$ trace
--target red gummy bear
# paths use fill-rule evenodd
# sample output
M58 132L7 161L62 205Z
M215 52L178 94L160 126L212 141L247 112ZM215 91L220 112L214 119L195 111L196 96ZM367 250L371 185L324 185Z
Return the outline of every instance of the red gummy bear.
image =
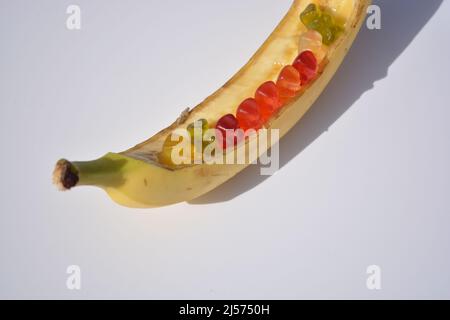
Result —
M317 60L312 51L306 50L299 54L299 56L294 60L293 66L297 69L300 74L301 78L301 84L304 85L308 84L317 74L318 68Z
M216 138L218 142L218 145L225 149L228 147L231 147L237 144L237 140L236 131L239 127L238 121L233 114L227 114L219 119L216 125ZM229 132L227 136L227 131Z
M278 110L281 106L280 96L278 88L273 81L268 81L261 85L256 91L255 95L255 99L259 106L260 106L260 110L261 118L263 122L267 121L272 115L272 114Z
M283 68L280 74L276 84L279 90L280 97L282 102L283 103L296 95L301 88L301 80L300 73L292 66L290 65Z
M249 129L254 129L256 130L262 127L262 121L260 111L260 107L256 100L252 98L248 98L241 103L238 108L236 113L236 117L239 124L239 127L245 131Z

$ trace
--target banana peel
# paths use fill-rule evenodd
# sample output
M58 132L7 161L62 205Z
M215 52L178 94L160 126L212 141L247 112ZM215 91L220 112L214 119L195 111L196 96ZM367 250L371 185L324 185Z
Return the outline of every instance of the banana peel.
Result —
M345 30L335 43L329 47L327 57L320 66L319 75L265 125L270 129L279 129L279 138L283 137L304 115L328 84L344 59L363 23L370 0L316 0L295 0L287 14L262 46L242 69L223 86L200 104L191 110L185 110L175 122L146 141L121 153L109 153L97 160L72 162L62 159L57 162L53 175L53 181L62 190L68 190L76 186L90 185L104 189L111 198L120 205L136 208L160 207L194 199L214 189L243 170L249 164L199 164L173 168L169 168L158 161L158 153L162 148L165 140L175 129L186 128L189 123L201 118L213 123L223 115L234 112L239 103L248 97L253 96L255 90L260 84L270 80L275 81L283 66L291 64L298 54L299 36L308 30L299 20L300 13L313 1L325 6L332 2L337 11L338 18L345 22ZM245 143L235 148L246 148Z

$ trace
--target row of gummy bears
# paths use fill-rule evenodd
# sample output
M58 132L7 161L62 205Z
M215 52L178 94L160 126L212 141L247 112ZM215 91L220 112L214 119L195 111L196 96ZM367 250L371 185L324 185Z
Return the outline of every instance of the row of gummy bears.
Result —
M203 147L213 142L217 139L218 145L224 149L234 146L238 141L237 137L226 135L226 131L241 129L245 131L249 129L258 130L279 110L317 76L319 66L326 56L328 48L337 38L344 28L334 21L332 14L312 3L300 14L300 21L309 29L300 36L299 47L301 51L292 64L284 67L281 71L276 81L268 81L260 85L255 92L254 96L244 100L238 107L235 115L227 114L221 117L215 125L216 137L205 138L202 133L211 127L206 119L200 119L190 124L187 128L191 138L191 142L194 144L195 134L201 133L202 135ZM180 142L173 141L170 134L163 145L163 149L159 155L160 162L167 165L171 165L172 148Z

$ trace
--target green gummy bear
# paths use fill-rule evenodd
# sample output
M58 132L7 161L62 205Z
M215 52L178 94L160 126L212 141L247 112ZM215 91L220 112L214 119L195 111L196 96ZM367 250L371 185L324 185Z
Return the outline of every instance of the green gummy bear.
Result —
M307 27L316 19L319 18L321 13L315 4L311 3L312 4L309 4L305 10L301 13L300 18L303 24Z
M322 40L325 45L331 45L336 39L341 31L342 33L343 28L337 24L334 18L330 13L324 12L314 4L310 4L301 14L300 17L303 24L309 29L314 30L318 32L322 35Z
M191 143L193 144L195 140L195 135L196 131L195 130L196 128L201 130L201 136L199 137L197 137L203 141L203 136L205 132L205 131L209 129L209 125L207 120L205 119L200 119L196 121L195 122L188 125L187 130L191 138Z
M208 129L210 129L208 121L205 119L200 119L196 121L195 122L188 125L187 130L190 136L191 140L191 144L194 145L196 140L194 139L196 138L195 134L197 133L197 139L202 141L202 149L204 150L207 146L215 141L215 136L207 137L205 134ZM198 136L198 134L195 130L196 128L200 129L201 136Z

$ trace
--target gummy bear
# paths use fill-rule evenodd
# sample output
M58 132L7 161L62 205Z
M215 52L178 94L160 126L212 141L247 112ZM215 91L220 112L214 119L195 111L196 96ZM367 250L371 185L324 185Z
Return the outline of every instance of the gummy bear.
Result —
M306 27L310 29L318 31L322 37L323 44L328 45L332 44L340 33L342 28L338 25L336 23L332 15L326 12L324 12L314 4L310 4L302 13L300 16L301 20Z
M225 149L228 147L234 146L237 142L237 138L235 133L233 134L228 133L228 136L226 131L236 130L240 127L235 116L231 114L227 114L219 119L216 125L216 138L218 145Z
M296 95L301 88L301 78L300 74L297 69L290 65L284 67L281 72L279 76L276 84L279 90L280 98L283 103Z
M260 107L256 100L252 98L248 98L241 103L238 108L236 113L236 117L239 124L239 127L245 131L249 129L258 129L262 126L262 121L260 111Z
M191 138L191 143L194 144L196 138L197 139L203 142L203 136L205 131L209 129L208 121L205 119L200 119L196 121L195 122L188 125L187 130L188 131Z
M319 65L323 60L327 54L327 50L322 41L322 35L318 32L314 30L309 30L300 36L299 49L299 53L300 53L306 50L309 50L313 52Z
M314 21L318 19L320 17L321 13L320 8L317 7L316 4L312 3L307 6L305 10L301 13L300 18L303 24L307 27Z
M200 150L203 154L204 149L210 144L215 141L215 136L210 136L206 134L207 131L210 127L208 121L205 119L200 119L188 125L187 130L190 136L191 142L193 146L196 153L200 153ZM196 145L196 141L201 141L201 151L199 145Z
M328 25L324 21L321 17L311 22L308 27L313 30L315 30L321 34L323 44L328 45L332 44L334 42L335 38L335 34L333 33L332 26ZM327 20L326 18L325 21Z
M278 88L273 81L269 81L264 83L256 90L255 97L256 101L260 107L260 112L262 121L265 122L271 117L273 113L281 107L280 97Z
M158 159L161 163L170 167L175 167L176 165L173 160L172 155L174 147L183 142L183 137L169 134L163 144L162 151L158 155ZM195 152L192 146L189 154L184 154L182 149L178 155L180 159L184 162L190 162L194 157L194 152Z
M300 74L301 80L301 85L305 85L311 81L317 74L318 67L317 65L317 61L314 55L311 51L307 50L301 53L294 61L293 66L297 69Z

